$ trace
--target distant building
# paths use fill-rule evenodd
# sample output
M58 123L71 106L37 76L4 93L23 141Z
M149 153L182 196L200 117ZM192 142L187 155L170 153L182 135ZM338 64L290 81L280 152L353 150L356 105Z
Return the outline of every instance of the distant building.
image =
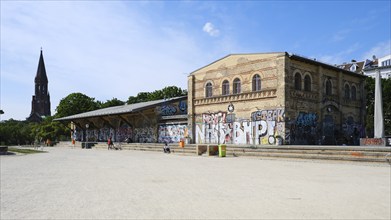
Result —
M50 104L50 97L48 89L48 80L47 76L43 57L42 51L41 49L40 55L37 72L36 74L35 81L35 95L32 96L32 106L30 116L26 119L29 121L36 122L40 122L44 116L49 116L51 115Z
M383 78L387 79L391 77L391 55L388 55L377 59L374 55L373 60L366 60L365 62L364 71L363 69L364 74L371 77L375 77L377 71L379 71L382 78Z

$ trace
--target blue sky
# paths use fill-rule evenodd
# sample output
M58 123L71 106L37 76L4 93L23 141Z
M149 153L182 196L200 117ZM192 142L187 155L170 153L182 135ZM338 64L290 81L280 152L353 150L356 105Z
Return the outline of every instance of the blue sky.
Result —
M22 120L29 116L31 109L31 100L34 93L34 78L37 70L40 48L42 47L49 83L49 89L53 114L61 99L74 92L80 92L101 101L117 98L124 101L142 91L149 92L173 85L187 89L187 74L229 54L238 53L291 52L332 64L371 58L373 54L379 57L391 53L391 6L389 0L384 1L135 1L1 1L1 91L0 108L6 113L1 116L1 120L13 119Z

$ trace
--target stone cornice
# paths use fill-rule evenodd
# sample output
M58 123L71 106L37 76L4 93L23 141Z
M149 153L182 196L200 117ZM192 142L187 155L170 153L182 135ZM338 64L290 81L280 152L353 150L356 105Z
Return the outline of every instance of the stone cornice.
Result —
M265 89L260 91L254 92L244 93L228 95L220 96L209 97L209 98L194 99L194 105L196 106L212 104L225 103L240 101L244 101L260 99L274 98L278 96L276 94L277 90L278 89Z

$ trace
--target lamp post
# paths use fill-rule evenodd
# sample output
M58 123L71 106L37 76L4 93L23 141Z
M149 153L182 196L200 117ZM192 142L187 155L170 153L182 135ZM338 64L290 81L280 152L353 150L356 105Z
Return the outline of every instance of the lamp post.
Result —
M86 126L86 143L85 147L87 150L88 144L88 132L89 124L88 123L84 126Z

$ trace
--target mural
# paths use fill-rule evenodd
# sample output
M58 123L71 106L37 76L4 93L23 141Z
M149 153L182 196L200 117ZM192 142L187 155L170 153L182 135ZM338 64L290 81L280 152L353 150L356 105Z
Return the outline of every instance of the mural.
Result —
M188 134L187 125L183 124L174 124L172 125L159 125L158 132L158 141L159 143L163 143L167 141L169 143L176 143L180 141L181 139L185 138Z
M285 109L277 109L273 110L262 110L251 113L251 120L237 120L232 122L231 120L227 121L227 112L207 113L202 114L202 123L196 124L196 143L223 143L246 144L260 144L264 145L271 144L282 144L285 133L284 129L285 113Z

